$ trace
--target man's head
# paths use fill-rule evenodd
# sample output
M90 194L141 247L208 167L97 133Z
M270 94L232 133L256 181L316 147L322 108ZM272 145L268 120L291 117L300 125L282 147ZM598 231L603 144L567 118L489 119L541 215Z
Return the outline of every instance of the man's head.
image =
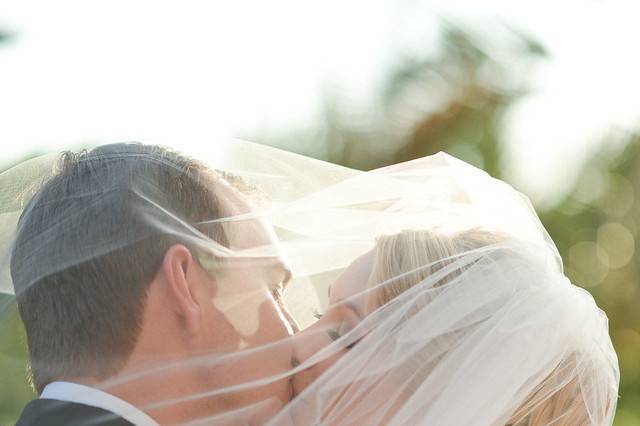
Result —
M200 162L161 147L136 144L112 144L78 154L66 153L61 156L56 172L37 192L21 216L11 259L11 272L20 314L26 329L33 382L39 392L50 381L75 379L100 383L128 369L138 370L150 360L185 360L212 350L225 351L286 336L289 332L280 307L266 287L272 283L258 282L253 290L260 298L255 307L260 326L252 331L257 335L247 336L239 332L232 313L219 311L215 299L236 284L230 279L218 280L216 272L205 269L201 264L202 242L225 249L233 246L235 240L247 240L239 224L233 229L215 220L246 212L250 208L243 196L215 172ZM207 381L206 375L192 372L195 381ZM256 244L264 244L264 238L256 238ZM257 234L252 220L251 235Z

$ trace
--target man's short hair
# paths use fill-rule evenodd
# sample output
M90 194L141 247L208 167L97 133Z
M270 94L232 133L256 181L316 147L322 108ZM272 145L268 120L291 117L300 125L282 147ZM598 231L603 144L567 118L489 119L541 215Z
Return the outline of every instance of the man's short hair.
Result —
M140 330L148 287L158 270L169 247L182 241L144 220L145 208L151 212L161 211L160 206L176 215L179 222L196 227L198 222L220 217L225 209L215 192L218 175L202 163L166 148L132 143L106 145L78 153L66 152L62 154L52 177L45 182L27 206L20 219L11 259L11 271L19 312L26 330L32 382L39 394L47 383L66 377L81 376L103 379L112 375L124 366L136 343ZM207 225L206 234L220 244L227 245L224 231L216 225ZM151 197L145 201L140 194Z

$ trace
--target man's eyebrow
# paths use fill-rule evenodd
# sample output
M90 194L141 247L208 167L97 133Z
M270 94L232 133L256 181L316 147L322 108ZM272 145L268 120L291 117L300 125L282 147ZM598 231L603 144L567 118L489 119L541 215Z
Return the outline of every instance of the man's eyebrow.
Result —
M285 274L283 280L282 285L283 283L283 288L286 288L292 279L292 273L290 269L285 266L283 266L284 274Z
M283 288L287 288L286 287L292 279L292 273L290 268L283 262L279 260L276 264L276 266L282 271L284 275L282 282Z

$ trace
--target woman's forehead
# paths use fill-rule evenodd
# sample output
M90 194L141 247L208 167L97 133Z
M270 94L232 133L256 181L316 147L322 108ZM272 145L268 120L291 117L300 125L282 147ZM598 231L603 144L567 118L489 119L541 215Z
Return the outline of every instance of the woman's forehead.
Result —
M369 251L359 257L347 267L337 279L329 288L329 300L331 304L337 301L348 298L361 293L367 290L368 280L372 270L374 258L374 251Z

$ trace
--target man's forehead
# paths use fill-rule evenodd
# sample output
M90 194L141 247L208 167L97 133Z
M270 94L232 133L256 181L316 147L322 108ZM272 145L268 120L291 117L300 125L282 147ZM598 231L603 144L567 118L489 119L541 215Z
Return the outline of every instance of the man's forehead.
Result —
M279 240L272 226L263 218L246 216L246 217L233 218L230 222L225 223L224 227L228 229L229 241L232 248L243 249L250 249L258 247L263 247L267 248L273 246L274 250L280 246Z
M233 221L231 225L226 226L229 240L230 249L239 257L245 257L249 259L254 259L265 266L273 266L288 270L291 269L289 260L275 231L271 225L263 218L256 217L252 217L247 219Z
M271 259L270 265L290 272L290 263L283 249L275 230L263 212L253 206L250 200L229 182L225 180L218 190L222 196L227 198L227 218L221 222L227 236L229 248L240 257Z

